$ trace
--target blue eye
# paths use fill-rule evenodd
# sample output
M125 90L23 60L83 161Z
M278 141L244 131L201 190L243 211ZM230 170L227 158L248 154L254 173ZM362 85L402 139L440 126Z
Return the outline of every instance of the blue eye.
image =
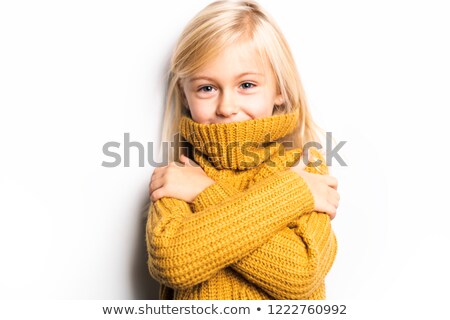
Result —
M249 89L255 86L253 83L245 82L247 83L244 83L240 86L243 86L244 89Z

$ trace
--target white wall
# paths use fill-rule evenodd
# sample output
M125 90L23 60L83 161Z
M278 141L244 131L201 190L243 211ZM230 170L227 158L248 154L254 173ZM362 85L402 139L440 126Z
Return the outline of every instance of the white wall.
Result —
M112 159L103 155L102 146L109 141L124 143L124 134L129 133L132 141L155 142L159 140L165 77L169 56L177 36L189 19L210 1L91 1L69 2L53 1L1 2L0 7L0 132L2 141L0 163L0 250L1 254L0 295L1 299L157 299L157 285L147 273L144 229L146 214L144 209L152 166L139 167L136 149L132 155L130 167L104 168L101 163ZM442 115L450 106L449 94L450 52L446 30L450 27L443 2L359 1L314 1L260 0L278 21L293 50L313 114L319 124L340 141L347 141L341 153L348 166L332 165L332 172L339 180L341 203L333 225L339 241L338 257L327 279L329 299L410 298L443 294L449 284L447 251L449 214L447 202L448 171L445 165L449 152L443 139L448 130L448 117Z

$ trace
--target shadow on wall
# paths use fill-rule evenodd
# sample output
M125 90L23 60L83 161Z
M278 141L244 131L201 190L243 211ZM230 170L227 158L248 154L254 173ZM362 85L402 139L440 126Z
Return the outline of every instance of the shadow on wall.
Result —
M160 284L150 276L148 269L147 262L148 255L146 246L145 233L148 211L148 195L145 195L144 199L141 201L143 210L139 212L137 240L132 268L131 281L133 289L133 296L129 299L138 300L159 300L159 290Z
M147 264L147 253L145 235L145 231L149 207L149 200L147 190L141 201L141 208L145 208L139 213L139 224L137 228L138 232L137 242L135 254L135 260L132 269L131 281L134 289L134 293L132 299L141 300L158 300L160 284L150 276ZM155 73L155 70L150 70L149 73L155 80L158 84L163 78L162 88L161 86L162 92L167 92L169 83L167 76L170 70L170 59L172 50L175 45L175 39L174 43L166 49L166 54L163 55L165 58L159 70ZM165 107L167 101L167 97L164 93L163 99L162 110L160 121L156 123L163 124ZM161 141L162 128L157 126L158 137L158 141Z

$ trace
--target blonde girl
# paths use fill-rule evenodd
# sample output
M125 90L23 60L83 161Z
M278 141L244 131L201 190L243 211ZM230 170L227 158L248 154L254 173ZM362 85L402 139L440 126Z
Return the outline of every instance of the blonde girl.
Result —
M337 241L330 222L335 216L339 201L336 178L328 175L328 170L320 151L304 147L318 141L318 128L312 120L295 63L288 45L274 19L256 1L216 1L207 6L190 21L180 36L172 56L163 129L163 141L172 142L167 166L155 168L149 185L150 205L146 230L149 272L160 284L160 299L325 299L325 277L333 264L337 250Z

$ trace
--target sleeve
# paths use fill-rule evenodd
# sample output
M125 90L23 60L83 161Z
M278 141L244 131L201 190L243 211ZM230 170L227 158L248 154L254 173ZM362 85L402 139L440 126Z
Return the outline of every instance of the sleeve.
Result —
M336 238L331 226L328 215L316 212L311 212L302 216L290 225L294 226L284 228L268 241L251 253L231 266L248 280L258 286L276 299L286 300L290 299L305 300L310 298L321 286L334 261L337 250Z
M191 287L208 279L216 272L243 258L266 242L292 221L313 210L314 206L314 199L305 182L299 175L290 170L283 170L275 173L269 177L256 183L243 192L236 193L227 181L219 181L203 190L194 201L194 205L203 205L204 209L193 213L189 204L176 198L164 197L151 204L146 229L146 239L148 255L148 266L150 274L160 282L170 287L181 289Z
M276 299L296 299L303 300L314 296L315 292L322 289L325 277L334 262L337 251L337 241L328 216L324 213L310 212L292 221L288 226L283 228L271 238L242 259L231 265L233 269L265 291ZM313 151L314 156L322 161L321 165L316 167L311 166L304 169L310 173L328 174L328 169L321 154L317 151ZM201 203L203 208L208 205L214 205L213 201L205 199L205 195L201 193L196 201ZM221 197L216 197L218 202Z

